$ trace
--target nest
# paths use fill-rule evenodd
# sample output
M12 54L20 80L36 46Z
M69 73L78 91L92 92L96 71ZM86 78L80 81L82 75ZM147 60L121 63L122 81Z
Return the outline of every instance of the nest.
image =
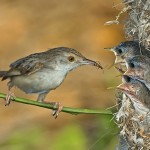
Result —
M118 107L118 111L115 115L118 126L120 129L120 138L127 142L126 143L126 145L124 141L123 143L124 147L132 149L143 150L149 150L150 148L150 129L149 131L150 123L150 109L145 106L140 101L136 102L131 99L130 99L124 94L122 94L121 100L121 104L119 108ZM121 147L120 149L123 149L122 145ZM122 144L122 142L120 143Z
M137 40L148 49L150 48L150 14L150 1L148 0L123 0L124 5L125 3L125 8L127 8L128 18L126 19L125 26L125 30L126 38L128 39Z
M119 106L118 111L115 115L118 126L120 129L120 141L118 147L119 150L125 150L129 149L140 150L149 150L150 148L150 108L147 108L142 102L133 100L128 98L124 93L120 93L120 90L117 98ZM121 14L126 12L128 15L125 21L124 29L125 31L126 39L129 40L136 40L148 49L149 51L150 47L150 0L123 0L123 4L124 4L123 8L118 15L117 15L115 20L109 21L104 24L108 25L116 23L114 24L119 24L119 19Z
M124 7L120 11L116 17L116 19L111 21L106 22L105 25L118 24L120 23L119 18L120 20L120 16L124 13L128 13L128 16L125 21L124 25L125 35L127 40L137 40L148 49L150 49L150 13L150 1L148 0L122 0L124 5ZM115 7L119 5L114 6Z

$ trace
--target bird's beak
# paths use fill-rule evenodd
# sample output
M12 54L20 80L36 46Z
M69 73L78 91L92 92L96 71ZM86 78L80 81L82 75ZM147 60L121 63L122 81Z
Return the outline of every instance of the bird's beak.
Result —
M135 92L136 88L132 88L136 86L132 83L131 82L131 77L129 76L123 75L122 77L122 81L123 83L118 86L117 85L117 89L119 89L127 93L131 93L130 94Z
M136 72L134 72L136 71L132 69L128 69L124 74L124 75L128 76L132 78L132 77L138 79L142 79L144 75L143 76L143 72L138 72L140 73Z
M130 79L130 77L123 75L122 78L122 85L121 83L118 87L117 85L117 89L119 89L123 91L129 91L129 88L130 84L128 80Z
M134 95L134 92L136 92L132 89L131 84L127 83L124 83L120 84L118 87L117 85L117 89L118 89L125 93L132 95Z
M116 49L116 47L111 47L113 48L103 48L106 50L112 51L115 55L116 56L117 56Z
M103 48L110 51L112 51L115 55L116 56L115 63L113 64L118 64L123 63L124 65L124 62L122 58L116 53L116 47L111 47L113 48Z
M129 69L123 74L125 75L133 77L135 76L135 72L133 70Z
M113 48L105 48L103 49L107 50L114 52L115 51L115 47L111 47Z
M125 92L129 91L129 85L127 83L124 83L120 84L118 87L117 85L117 89L122 90L120 91L125 91Z
M103 68L100 63L86 58L84 60L83 58L82 64L85 65L90 65L95 66L99 68L103 69Z
M125 61L119 56L116 56L115 63L116 64L120 64L125 65Z

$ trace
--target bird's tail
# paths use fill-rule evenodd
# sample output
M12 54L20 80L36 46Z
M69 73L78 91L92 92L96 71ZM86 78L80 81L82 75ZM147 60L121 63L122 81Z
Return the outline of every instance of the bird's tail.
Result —
M7 71L0 71L0 78L4 77L6 75Z

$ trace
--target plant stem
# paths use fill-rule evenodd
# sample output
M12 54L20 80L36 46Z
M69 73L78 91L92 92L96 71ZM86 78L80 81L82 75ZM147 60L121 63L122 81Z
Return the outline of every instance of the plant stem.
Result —
M80 114L95 114L108 115L112 115L112 112L108 110L92 109L75 108L66 107L63 107L62 112L73 114L75 115ZM52 104L47 103L43 103L27 99L16 97L15 98L11 97L11 100L17 102L26 104L30 105L34 105L36 106L45 108L55 110L58 108ZM0 93L0 98L4 99L5 101L6 95L7 94Z

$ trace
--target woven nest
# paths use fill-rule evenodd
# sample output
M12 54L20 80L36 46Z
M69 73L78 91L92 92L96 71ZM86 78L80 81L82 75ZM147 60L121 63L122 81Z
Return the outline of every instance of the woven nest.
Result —
M150 47L150 15L150 1L148 0L124 0L125 8L127 8L128 17L125 24L125 32L127 39L138 40L147 48L149 49Z
M121 104L119 108L117 113L115 115L118 126L120 129L120 135L125 141L126 139L127 144L125 145L124 146L134 150L137 149L141 149L146 150L150 149L150 133L149 129L150 125L150 115L149 108L148 108L141 103L140 101L136 102L131 99L130 99L124 94L123 93L120 100ZM118 98L120 98L119 96Z
M142 102L133 100L128 98L125 94L119 91L118 92L117 100L118 102L118 107L119 105L118 111L115 115L118 126L120 129L120 141L118 147L119 150L126 150L130 149L139 150L150 150L150 108L147 108ZM126 39L129 40L136 40L143 44L149 51L150 47L150 0L123 0L123 4L124 4L122 9L116 17L116 19L111 21L106 22L105 25L118 24L119 24L119 20L122 13L127 13L128 15L125 21L124 29L125 31Z

